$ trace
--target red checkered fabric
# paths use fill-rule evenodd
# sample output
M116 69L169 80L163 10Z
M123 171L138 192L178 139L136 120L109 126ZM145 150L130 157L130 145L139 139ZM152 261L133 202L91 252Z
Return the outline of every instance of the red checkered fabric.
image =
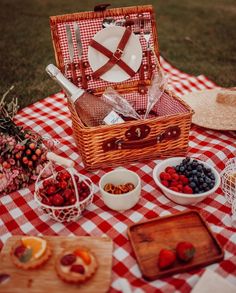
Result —
M98 183L101 176L110 169L93 172L88 172L83 169L83 164L77 150L72 134L70 114L66 105L66 100L62 92L50 96L20 111L16 118L18 125L30 127L41 134L57 142L58 149L57 153L76 161L77 169L82 173L91 178L96 186L94 201L84 213L82 217L76 222L64 224L55 222L46 215L39 211L33 197L34 186L0 197L0 230L1 248L10 236L19 234L36 235L62 235L66 236L81 235L101 236L105 234L113 240L114 244L111 288L109 292L120 292L120 278L126 278L130 284L132 292L190 292L206 268L202 268L163 279L150 282L143 279L127 236L127 226L142 220L174 213L193 208L178 205L170 201L158 190L152 177L152 171L159 160L150 161L145 163L136 163L128 164L124 167L136 172L142 178L142 198L134 208L121 213L112 211L105 206L98 191ZM224 249L225 256L223 261L207 266L211 270L217 272L230 282L236 285L236 229L232 227L229 218L231 210L220 188L215 193L194 207L202 214ZM226 161L236 155L236 132L223 132L209 130L192 125L190 133L188 155L201 159L216 167L219 171L223 170ZM180 95L192 91L213 88L217 86L202 75L196 77L187 75L174 68L162 59L162 66L169 75L170 88Z

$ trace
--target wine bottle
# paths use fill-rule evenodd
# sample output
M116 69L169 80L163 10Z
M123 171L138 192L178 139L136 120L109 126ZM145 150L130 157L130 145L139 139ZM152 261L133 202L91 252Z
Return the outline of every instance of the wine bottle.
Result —
M89 93L83 89L79 88L66 78L58 68L54 64L50 64L46 67L46 71L52 79L56 81L65 92L68 98L74 105L76 111L80 119L85 126L91 127L106 124L110 125L124 122L124 120L114 111L112 106L100 98L93 95Z

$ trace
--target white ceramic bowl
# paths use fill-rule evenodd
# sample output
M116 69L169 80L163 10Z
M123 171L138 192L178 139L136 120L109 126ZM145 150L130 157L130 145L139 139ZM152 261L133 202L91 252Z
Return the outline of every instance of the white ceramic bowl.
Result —
M136 205L139 200L141 192L141 181L139 176L135 172L128 170L124 168L119 168L107 173L102 176L99 182L99 186L101 195L104 202L110 209L118 211L122 211L127 210L131 208ZM116 185L125 184L130 182L134 184L135 188L131 191L123 194L113 194L109 193L104 190L104 186L108 183Z
M210 190L206 192L197 194L186 194L179 192L174 191L165 186L161 183L160 177L160 173L164 171L166 167L171 166L176 166L181 163L181 161L186 157L174 157L172 158L166 159L156 165L153 171L153 178L158 187L162 190L166 197L173 201L173 202L177 203L181 205L194 205L200 202L210 195L214 193L218 188L220 185L220 176L216 169L207 163L203 161L199 160L195 158L191 158L203 163L204 167L210 168L215 176L215 186Z

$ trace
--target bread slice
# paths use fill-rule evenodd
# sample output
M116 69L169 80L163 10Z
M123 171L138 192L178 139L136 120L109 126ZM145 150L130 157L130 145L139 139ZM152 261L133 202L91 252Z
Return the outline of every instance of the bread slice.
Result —
M232 88L224 89L220 90L218 94L217 93L216 101L219 103L226 104L224 105L236 106L236 87L234 87Z

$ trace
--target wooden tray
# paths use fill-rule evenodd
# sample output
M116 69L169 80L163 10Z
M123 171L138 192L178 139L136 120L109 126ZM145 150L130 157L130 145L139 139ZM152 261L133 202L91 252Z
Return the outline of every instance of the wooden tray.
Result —
M149 280L153 280L162 277L186 271L198 267L203 266L222 260L224 256L222 249L205 221L197 211L186 211L174 215L153 219L135 224L128 228L128 235L137 259L138 264L141 270L143 277ZM196 249L196 253L193 259L188 263L182 263L177 260L175 264L172 268L164 270L159 270L157 263L159 253L161 249L166 248L175 250L176 244L181 241L191 241Z
M26 271L19 269L12 263L9 253L13 244L13 243L22 236L14 236L9 238L4 246L0 255L0 261L1 265L0 270L0 274L6 273L10 275L10 279L4 284L0 284L0 292L5 293L18 293L27 292L38 293L47 292L68 293L81 292L85 293L98 292L107 292L110 286L112 267L112 257L113 243L111 239L106 237L93 237L85 236L75 237L53 236L44 237L53 246L53 255L45 265L38 269ZM92 278L85 283L80 285L68 284L60 280L57 275L54 268L55 259L58 254L65 249L76 246L77 245L81 245L90 248L96 256L99 264L98 270Z

